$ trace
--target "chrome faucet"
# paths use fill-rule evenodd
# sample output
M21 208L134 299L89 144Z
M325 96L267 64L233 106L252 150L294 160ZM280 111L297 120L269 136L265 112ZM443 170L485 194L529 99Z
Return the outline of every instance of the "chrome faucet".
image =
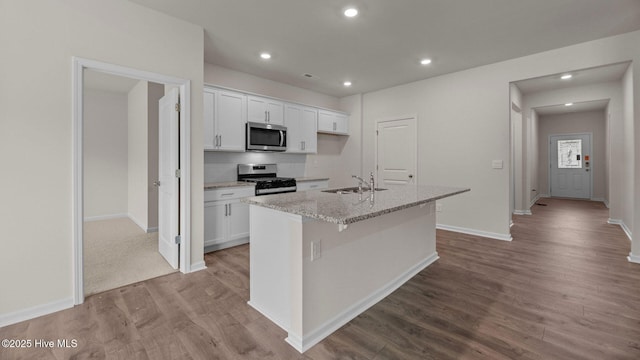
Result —
M358 193L362 193L363 189L361 185L366 184L371 192L374 192L375 188L373 172L371 172L370 175L370 181L368 182L356 175L352 175L352 178L356 179L359 181L358 186Z

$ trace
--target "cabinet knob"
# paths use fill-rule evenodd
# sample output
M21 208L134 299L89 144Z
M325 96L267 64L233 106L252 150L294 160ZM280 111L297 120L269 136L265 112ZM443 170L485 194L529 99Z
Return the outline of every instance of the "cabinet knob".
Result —
M408 176L410 180L411 179L413 178L413 174L409 174Z

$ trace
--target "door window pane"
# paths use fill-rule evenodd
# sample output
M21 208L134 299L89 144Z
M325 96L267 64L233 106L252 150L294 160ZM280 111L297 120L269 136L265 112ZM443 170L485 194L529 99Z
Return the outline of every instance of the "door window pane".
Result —
M558 143L558 168L562 169L573 168L582 168L582 139L575 139L573 140L558 140L557 145Z

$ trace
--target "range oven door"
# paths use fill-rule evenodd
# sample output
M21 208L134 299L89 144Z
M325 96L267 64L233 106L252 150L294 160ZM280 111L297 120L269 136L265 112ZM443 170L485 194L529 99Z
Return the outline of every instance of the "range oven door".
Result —
M246 125L246 149L252 151L285 151L287 146L286 139L287 128L283 126L249 122Z

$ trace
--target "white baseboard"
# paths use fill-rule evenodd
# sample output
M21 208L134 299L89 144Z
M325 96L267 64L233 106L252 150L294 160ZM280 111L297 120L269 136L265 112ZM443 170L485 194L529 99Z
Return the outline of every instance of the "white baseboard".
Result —
M483 231L472 229L453 226L441 224L436 224L436 228L438 229L478 236L483 237L499 240L506 241L513 241L511 234L503 234Z
M634 263L639 263L640 265L640 256L636 255L633 255L630 251L628 258L627 256L628 261Z
M533 207L538 200L542 197L541 194L537 194L535 198L530 202L529 207L529 208Z
M513 214L516 215L532 215L532 214L531 210L527 209L528 210L514 210Z
M120 218L127 218L129 214L123 213L117 213L119 214L114 214L102 215L96 216L84 217L83 221L86 222L115 219Z
M45 304L40 305L25 309L20 310L10 313L0 314L0 328L6 326L38 317L73 307L74 303L73 298L60 300Z
M610 208L609 201L607 199L603 199L603 201L604 205L608 208Z
M204 260L203 260L191 264L191 266L190 273L198 271L207 269L206 265Z
M350 307L311 332L307 335L301 338L290 333L285 340L292 346L301 353L309 349L326 337L377 303L397 289L414 276L434 262L439 259L437 252L436 252L414 266L388 283L383 287L369 296Z
M147 224L145 224L140 221L132 215L130 213L126 216L132 221L140 228L144 231L148 233L149 232L147 226Z
M603 198L592 198L589 200L594 201L601 202L605 203L605 199Z
M617 225L619 225L625 233L629 240L630 241L632 241L632 235L631 231L623 221L619 219L613 219L609 218L607 222L610 224Z

